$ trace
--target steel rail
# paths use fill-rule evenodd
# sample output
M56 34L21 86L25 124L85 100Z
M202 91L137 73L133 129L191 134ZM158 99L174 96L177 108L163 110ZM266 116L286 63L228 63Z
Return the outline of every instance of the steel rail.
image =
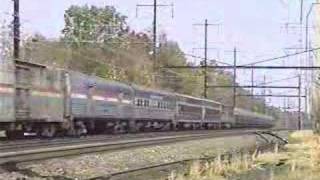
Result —
M216 133L204 134L191 135L173 136L141 139L137 140L124 140L113 142L98 142L94 143L90 142L84 144L74 145L67 145L59 147L38 148L30 150L19 149L15 150L17 151L0 153L0 164L11 163L16 163L47 159L85 154L95 153L99 152L108 151L116 151L130 148L134 148L148 146L173 143L186 141L190 141L200 139L207 139L212 138L225 137L237 135L245 135L250 134L253 132L257 132L257 130L245 130L241 129L240 131L232 131Z
M222 132L233 131L231 130L201 130L197 131L191 131L169 132L151 132L147 133L129 134L107 135L109 134L103 135L96 135L78 138L68 138L46 139L34 139L14 141L10 141L2 143L0 142L0 153L3 152L9 152L10 150L14 150L18 148L22 148L27 149L45 147L50 147L68 145L73 145L90 142L98 142L102 141L107 142L105 141L125 140L146 138L170 136L174 136L196 134L204 134Z

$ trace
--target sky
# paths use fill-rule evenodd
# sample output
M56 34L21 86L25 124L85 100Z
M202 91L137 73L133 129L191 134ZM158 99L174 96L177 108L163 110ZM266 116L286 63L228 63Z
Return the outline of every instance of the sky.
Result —
M204 23L204 19L208 19L209 23L218 24L220 26L209 26L209 58L231 63L233 63L233 55L231 51L236 47L238 52L238 65L245 64L272 57L281 56L287 53L292 53L297 51L289 51L284 49L291 47L299 47L299 31L296 24L299 22L300 12L299 6L300 0L186 0L158 0L158 4L174 4L174 15L172 18L172 8L168 7L159 7L158 12L158 24L159 32L165 32L170 39L178 42L184 52L201 56L203 56L203 51L198 48L203 48L204 40L204 33L203 26L195 26L194 24ZM71 5L84 5L84 4L101 6L108 5L115 6L120 12L128 17L128 22L130 27L139 31L147 31L151 29L152 21L152 8L148 7L139 8L136 14L136 4L153 4L152 0L21 0L21 12L22 30L23 34L40 33L51 38L58 38L61 34L64 24L63 14L66 9ZM277 80L295 75L296 71L262 71L255 72L255 82L262 82L265 74L267 81ZM4 19L11 21L12 6L13 6L12 0L1 0L0 13L0 22ZM263 65L297 65L302 57L295 57L265 64ZM244 71L240 70L238 82L242 84L248 84L251 78L250 71ZM294 79L289 81L281 82L281 85L297 84L297 80ZM270 99L270 102L276 105L283 105L282 101ZM305 0L305 12L313 0ZM285 29L285 23L291 23L291 28ZM278 91L272 90L273 94L284 90ZM196 59L188 59L192 61Z

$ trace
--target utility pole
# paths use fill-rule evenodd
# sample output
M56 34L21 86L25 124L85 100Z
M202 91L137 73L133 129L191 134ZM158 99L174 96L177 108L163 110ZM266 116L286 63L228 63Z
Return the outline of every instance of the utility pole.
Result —
M211 26L218 26L221 24L209 24L207 19L205 19L205 23L203 24L195 24L193 25L204 26L204 60L201 67L204 71L204 79L203 96L204 98L208 98L208 65L208 32L208 27Z
M265 114L267 110L266 109L267 107L266 102L267 104L267 99L265 96L264 101L264 112ZM266 88L264 88L263 91L263 95L266 95ZM264 84L266 84L266 76L264 73Z
M251 85L254 86L254 69L252 69L251 72ZM253 96L254 92L254 88L251 88L251 93Z
M157 56L157 21L158 7L169 7L169 5L172 9L172 19L174 15L174 11L173 9L174 5L172 4L158 4L157 0L154 0L153 4L138 4L137 7L136 12L136 16L138 16L138 8L141 7L152 7L153 9L153 50L152 54L154 63L154 71L156 71L158 67Z
M21 59L20 58L20 20L19 11L20 9L19 4L19 0L13 0L14 2L14 13L13 28L13 32L14 36L13 39L14 45L13 43L14 49L13 48L14 61Z
M301 78L301 74L299 77L298 87L299 85L298 96L299 96L298 99L298 129L300 130L302 129L302 125L301 112L301 84L302 86Z
M304 0L300 0L300 24L304 23L303 22L303 10L304 4Z
M288 128L287 125L287 107L288 107L286 102L286 98L284 98L283 100L284 114L283 112L284 116L283 122L284 124L284 128Z
M237 50L235 46L234 51L234 65L233 72L234 70L233 75L234 73L233 82L233 86L234 84L233 91L233 109L237 108L236 107L237 101L236 103L237 93L236 83L237 75Z
M305 50L307 51L309 48L309 18L313 9L313 7L320 4L320 3L312 3L310 7L308 13L307 11L305 26Z
M308 119L309 121L308 112L308 100L309 96L308 92L308 88L306 86L305 91L305 97L306 95L305 100L305 108L304 121L309 123L309 122Z
M153 16L154 14L153 19L153 55L154 65L154 69L155 71L158 65L157 58L157 0L154 0L153 9Z
M204 26L205 37L204 48L205 46L204 53L204 98L207 98L208 94L207 93L207 87L208 83L207 68L208 52L208 21L206 18Z

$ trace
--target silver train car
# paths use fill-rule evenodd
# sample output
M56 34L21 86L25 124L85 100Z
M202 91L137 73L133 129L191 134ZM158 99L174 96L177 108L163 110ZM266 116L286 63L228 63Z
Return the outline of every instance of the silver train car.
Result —
M185 95L143 88L135 85L129 85L122 83L107 80L97 77L87 75L77 72L55 69L41 65L26 62L16 61L13 65L4 64L0 64L1 71L0 78L0 130L5 130L8 137L14 137L21 136L26 132L35 133L43 137L53 137L57 135L71 135L132 132L147 131L199 129L211 129L255 127L271 127L273 122L272 117L258 114L238 109L234 110L218 102Z
M247 110L236 108L234 110L234 119L235 117L234 127L243 128L270 128L273 126L274 122L274 118L270 116L265 115L252 112Z

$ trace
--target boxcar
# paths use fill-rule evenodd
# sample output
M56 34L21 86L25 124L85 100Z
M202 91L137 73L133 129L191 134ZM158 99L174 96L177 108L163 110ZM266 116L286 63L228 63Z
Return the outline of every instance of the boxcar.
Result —
M8 123L2 123L5 127L7 136L12 136L23 135L23 132L36 132L43 135L48 135L57 129L64 121L64 80L63 71L49 68L41 65L33 64L26 62L17 61L15 66L11 66L6 72L6 74L1 74L2 78L0 80L2 84L1 91L1 109L8 112L7 116L2 116L2 122L6 121Z
M14 101L15 93L15 76L14 67L12 63L5 61L1 61L0 64L0 130L12 131L16 130L15 125L16 120L15 117L15 105Z

